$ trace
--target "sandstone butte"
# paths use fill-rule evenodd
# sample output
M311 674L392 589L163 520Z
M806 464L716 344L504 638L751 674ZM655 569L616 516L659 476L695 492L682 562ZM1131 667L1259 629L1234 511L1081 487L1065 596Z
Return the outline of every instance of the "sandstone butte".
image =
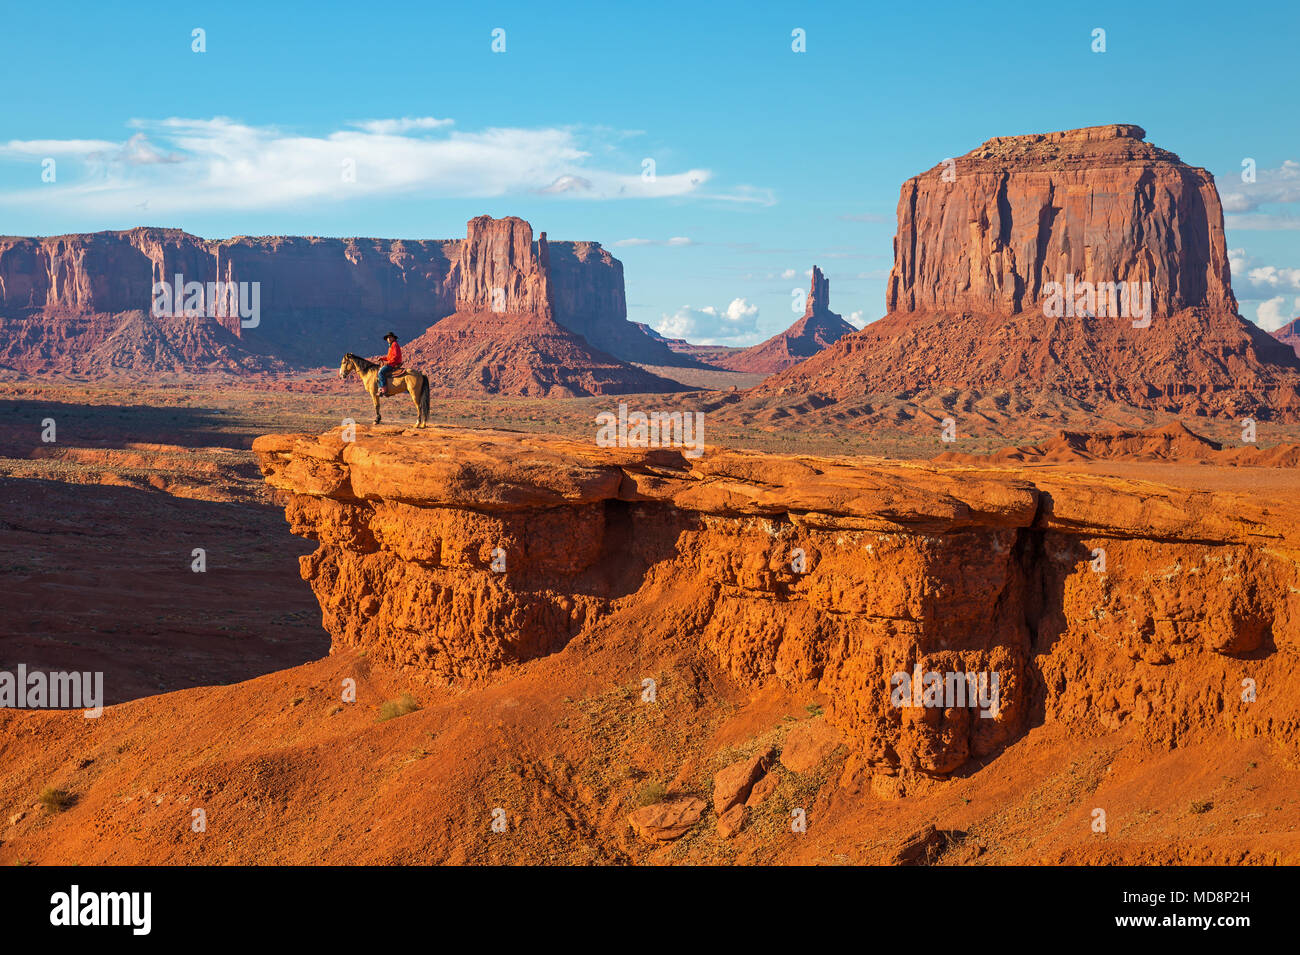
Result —
M498 220L485 216L469 221L466 241L460 244L452 271L458 276L454 313L434 323L424 334L406 344L405 362L426 372L435 391L541 397L679 391L681 387L594 348L584 336L559 323L554 316L567 310L556 305L592 292L591 288L560 284L569 273L551 268L551 245L543 232L534 243L531 225L515 217ZM623 320L605 324L625 326L619 347L638 334L644 341L643 352L663 347L640 333L636 326ZM609 316L626 314L621 297L598 304L596 312ZM592 254L585 245L580 254Z
M810 357L856 329L839 315L829 310L829 282L819 268L813 265L810 290L802 317L784 331L756 345L714 361L717 366L735 371L761 373L777 372Z
M381 335L391 328L406 342L453 313L492 312L494 288L504 288L508 313L534 315L544 308L558 327L551 334L566 338L567 360L591 349L602 356L598 363L621 369L635 388L646 384L646 374L624 364L628 360L664 365L682 360L627 319L622 264L596 242L546 242L544 254L531 242L531 228L518 218L470 220L465 239L411 240L277 236L205 240L176 229L150 228L38 238L0 237L0 364L23 372L186 371L260 372L335 364L344 351L382 350ZM260 284L260 322L245 328L237 317L156 318L151 313L153 282L173 280L180 273L186 281ZM544 258L544 289L537 265Z
M437 428L424 433L377 428L345 443L339 433L263 436L253 445L268 483L287 493L291 530L319 543L300 568L318 598L335 653L365 651L368 659L452 685L472 686L572 645L587 649L649 629L690 646L742 688L815 684L852 755L843 785L892 793L973 770L1031 732L1051 729L1083 742L1124 728L1157 749L1208 736L1294 748L1300 713L1293 659L1300 637L1300 505L1294 468L1253 468L1248 481L1223 476L1231 471L1145 464L1131 473L820 458L713 449L691 462L672 450L602 449L581 442L509 432ZM890 675L923 671L999 673L1000 703L992 719L967 708L902 708L891 705ZM1246 678L1273 688L1266 699L1244 704L1240 689Z
M1012 390L1056 393L1093 407L1105 401L1184 415L1250 415L1290 420L1300 414L1300 364L1294 352L1237 314L1224 238L1222 208L1212 175L1143 140L1146 132L1134 125L1117 124L1043 134L995 137L972 151L908 179L901 187L885 317L766 381L746 399L752 408L774 404L795 408L849 407L867 395L951 389L975 395ZM1046 315L1052 284L1069 281L1150 283L1151 325L1134 328L1132 317Z

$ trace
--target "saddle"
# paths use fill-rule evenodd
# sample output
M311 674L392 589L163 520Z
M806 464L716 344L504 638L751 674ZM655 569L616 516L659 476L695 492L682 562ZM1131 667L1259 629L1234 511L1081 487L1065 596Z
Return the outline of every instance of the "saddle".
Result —
M401 379L407 376L409 370L406 366L402 366L393 370L389 376L388 383L390 389ZM389 395L381 388L379 392L381 397L389 397Z

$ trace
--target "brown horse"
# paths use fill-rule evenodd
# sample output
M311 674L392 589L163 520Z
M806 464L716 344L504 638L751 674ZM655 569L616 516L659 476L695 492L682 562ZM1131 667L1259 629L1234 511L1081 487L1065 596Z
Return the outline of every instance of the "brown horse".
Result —
M402 368L394 372L384 393L385 398L404 392L410 394L417 410L417 428L427 427L430 400L429 383L426 375L416 369ZM374 424L379 424L381 420L379 405L380 394L378 380L379 364L351 353L346 353L341 362L338 375L345 380L349 373L354 371L358 374L365 389L373 399L375 410Z

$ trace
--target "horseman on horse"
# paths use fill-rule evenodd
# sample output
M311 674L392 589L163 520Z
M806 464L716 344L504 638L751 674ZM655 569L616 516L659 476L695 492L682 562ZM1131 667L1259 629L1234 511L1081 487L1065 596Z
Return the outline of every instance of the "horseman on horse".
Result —
M342 359L339 370L340 379L345 379L351 372L356 372L367 392L373 399L375 412L374 423L378 425L381 421L379 404L381 397L390 396L403 392L410 394L417 410L417 428L427 427L430 397L428 377L416 368L403 368L401 350L395 333L390 332L384 338L390 345L386 356L378 363L348 352Z
M400 368L402 363L402 356L397 337L394 332L389 331L383 338L390 344L385 358L381 360L378 374L380 389L380 396L385 396L391 378L395 370Z

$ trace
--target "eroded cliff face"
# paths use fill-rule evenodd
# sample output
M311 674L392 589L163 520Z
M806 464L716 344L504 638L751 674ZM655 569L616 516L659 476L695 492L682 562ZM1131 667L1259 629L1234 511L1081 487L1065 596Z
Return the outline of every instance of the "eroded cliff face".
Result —
M494 221L489 215L469 220L466 239L459 244L456 262L456 309L462 311L549 312L551 308L545 232L534 244L531 225L515 216Z
M128 313L150 315L154 282L172 282L179 273L185 282L259 283L260 317L256 325L242 325L236 316L188 323L225 328L250 350L295 364L335 363L342 353L390 329L406 342L452 312L544 313L602 350L643 362L659 358L664 350L627 321L621 264L595 242L547 242L544 232L535 242L531 226L524 219L481 216L467 222L466 238L441 240L340 239L282 236L205 240L179 230L148 228L44 238L0 237L0 322L10 339L34 344L10 347L4 356L12 365L44 370L61 352L60 343L103 325L96 341L112 333L121 323L112 317ZM195 353L194 364L201 367L208 355Z
M1286 742L1300 726L1292 661L1300 641L1299 496L1244 492L1230 482L1178 487L1044 468L1027 471L766 455L715 450L692 462L672 450L609 450L565 440L501 432L434 429L418 436L393 429L342 441L340 433L264 436L254 445L269 483L291 494L286 512L294 531L320 543L301 563L336 648L365 648L370 657L449 681L492 679L494 672L587 639L667 622L741 686L815 681L831 700L828 715L854 749L847 774L884 795L898 795L915 781L948 775L1049 721L1089 737L1132 723L1155 745L1173 746L1190 734L1214 732ZM898 674L998 674L995 705L898 693ZM1271 688L1252 703L1243 701L1243 680Z
M894 265L886 294L889 311L961 311L1014 313L1042 303L1046 284L1072 276L1091 282L1150 282L1154 312L1164 315L1199 306L1235 313L1224 236L1222 209L1213 178L1206 170L1185 165L1175 154L1142 141L1146 131L1135 125L1118 124L1042 134L996 137L964 155L907 180L900 191Z

